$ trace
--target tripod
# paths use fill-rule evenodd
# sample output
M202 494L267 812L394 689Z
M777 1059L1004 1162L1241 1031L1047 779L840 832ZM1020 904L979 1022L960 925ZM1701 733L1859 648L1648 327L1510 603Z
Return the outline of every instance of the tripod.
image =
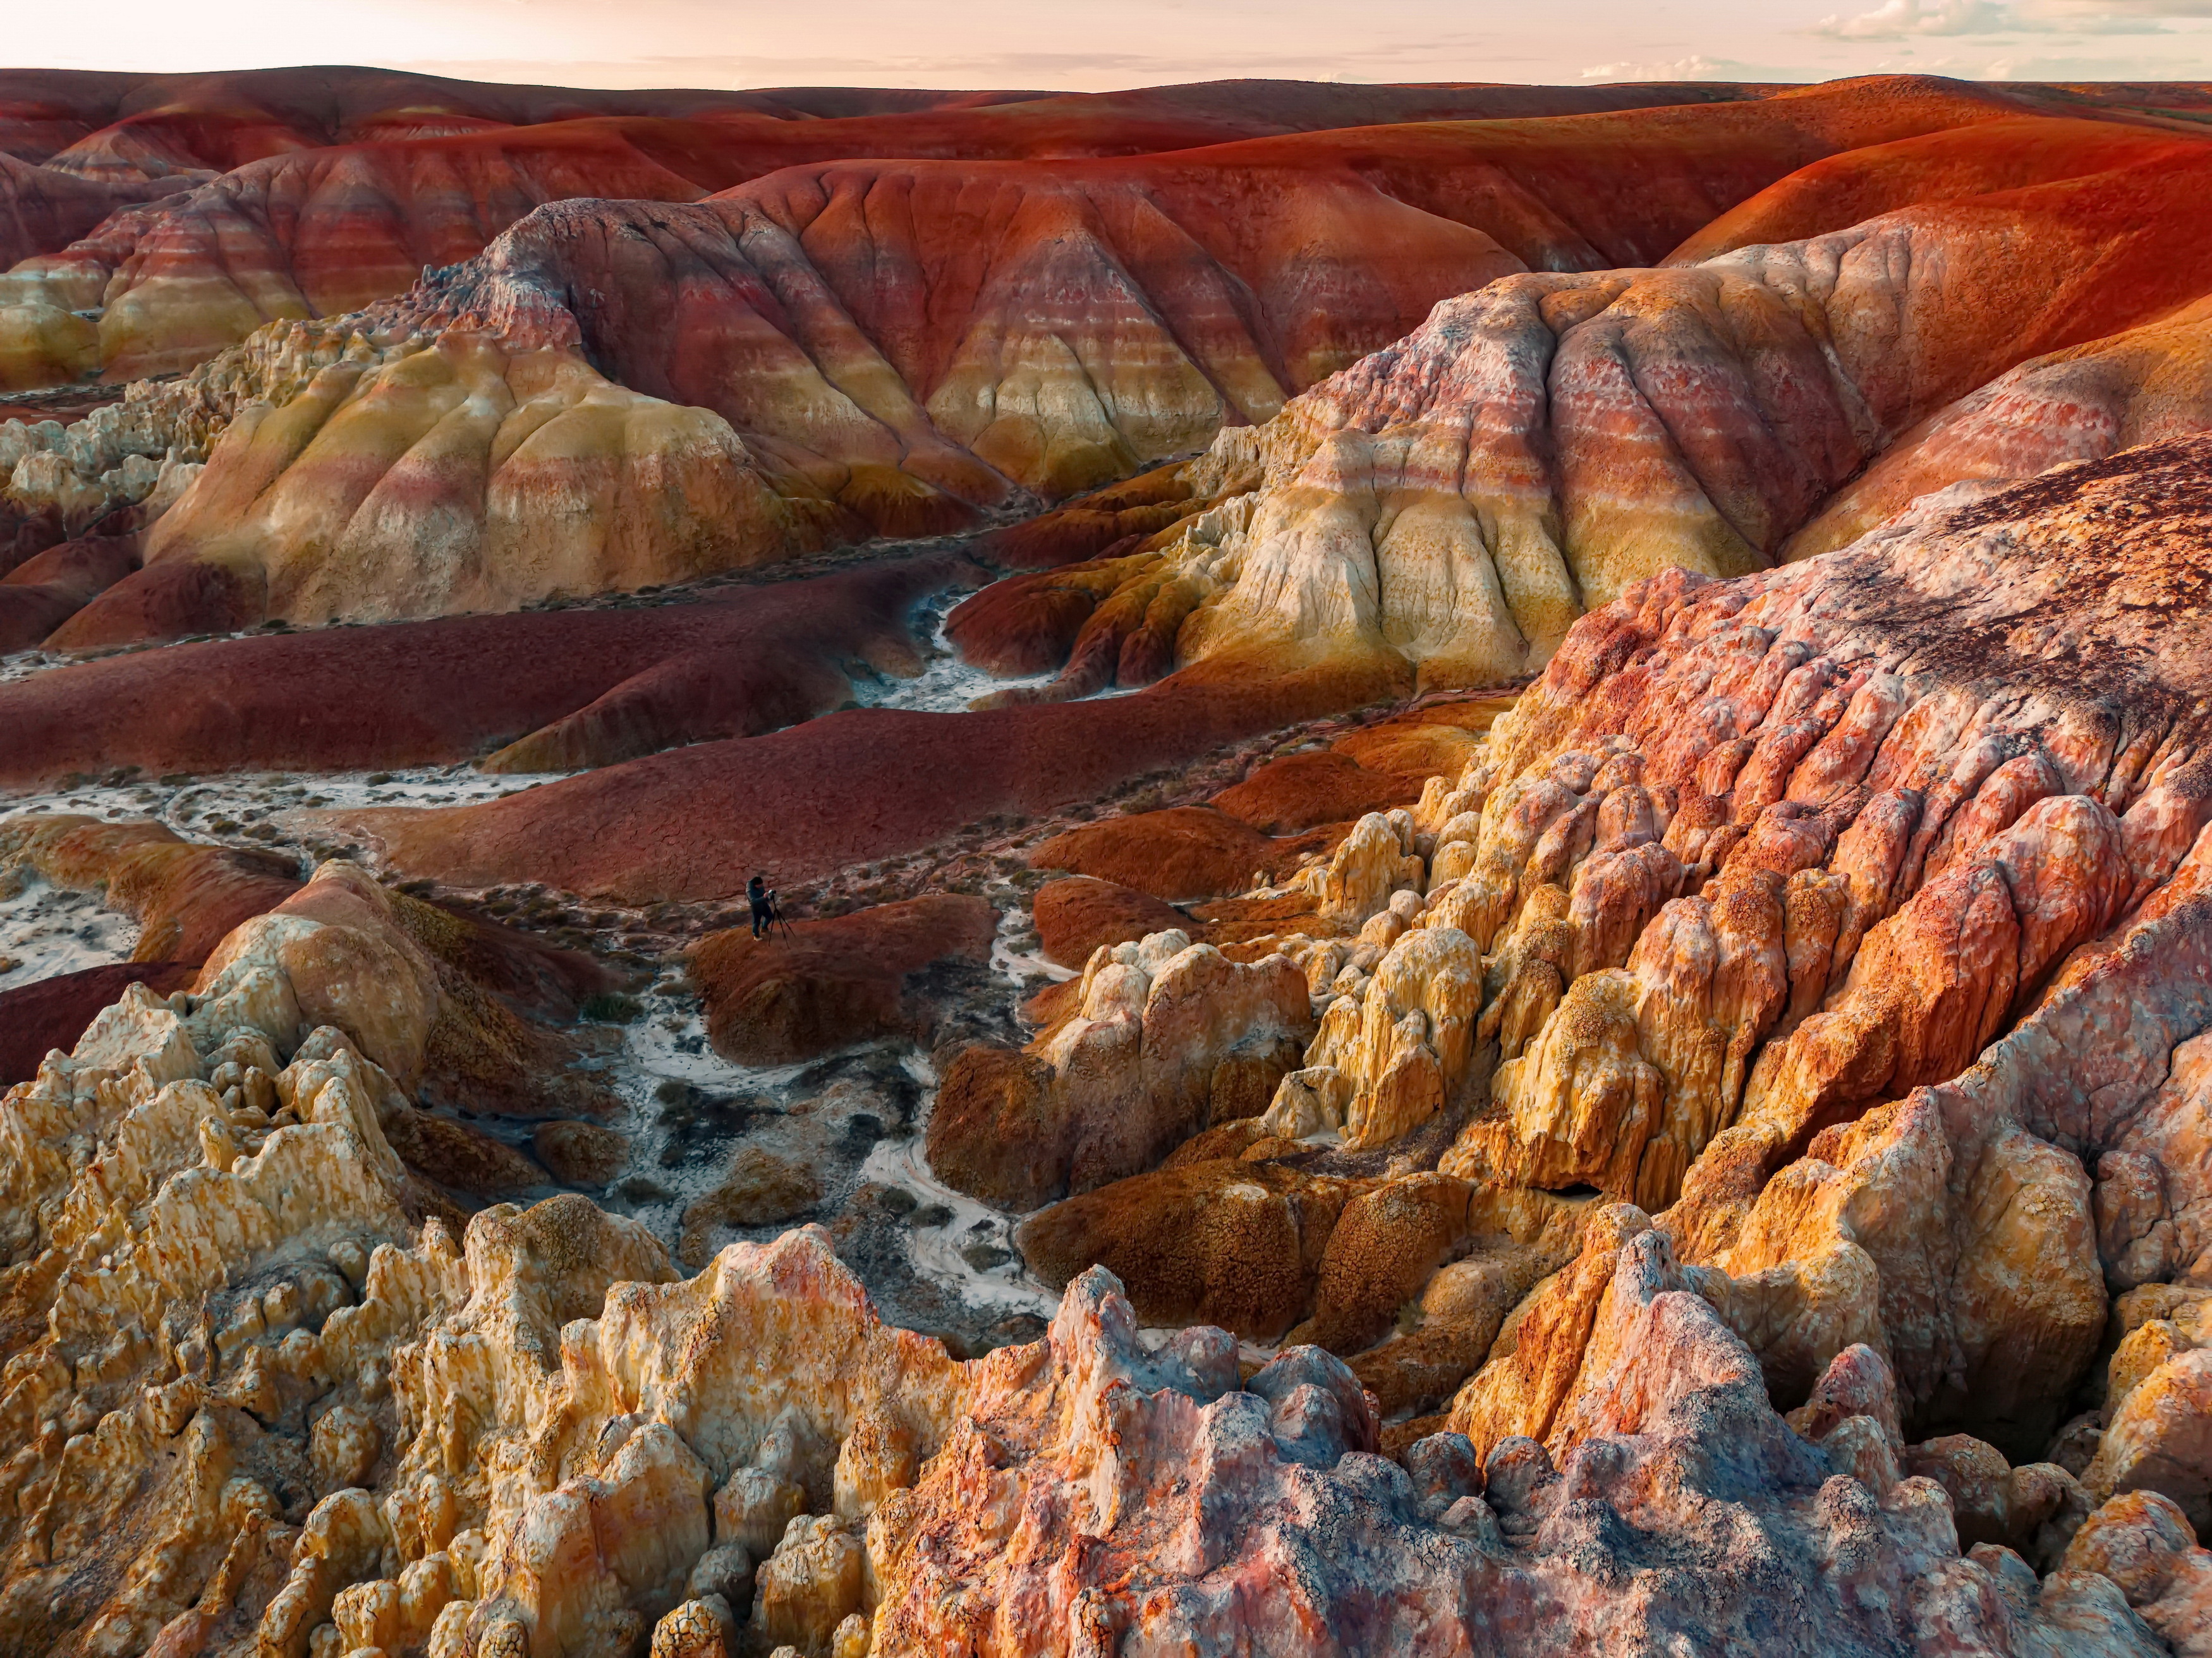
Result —
M786 940L796 944L795 934L790 924L782 913L775 893L771 890L765 896L765 918L768 924L764 931L757 932L756 936L773 938L780 930ZM760 911L756 908L756 926L760 919Z

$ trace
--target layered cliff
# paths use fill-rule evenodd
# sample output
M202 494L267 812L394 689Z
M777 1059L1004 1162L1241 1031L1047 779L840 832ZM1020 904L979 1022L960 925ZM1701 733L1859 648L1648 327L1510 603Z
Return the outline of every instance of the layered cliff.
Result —
M878 155L971 160L1152 154L1280 132L1399 120L1532 116L1727 100L1729 88L1361 88L1325 95L1293 84L1256 82L1111 96L814 93L584 93L343 70L180 77L109 77L18 72L0 82L0 136L14 234L0 241L1 390L62 383L98 371L112 382L190 368L271 319L332 316L405 289L421 268L464 260L536 205L566 197L690 200L793 164ZM161 209L135 214L114 210L158 197Z
M1200 507L1178 538L1155 535L1123 579L1185 592L1170 661L1238 674L1255 658L1363 666L1379 684L1480 684L1525 671L1547 659L1576 616L1664 566L1731 575L1850 541L1919 494L1959 481L2017 478L2135 440L2199 428L2201 403L2191 390L2200 276L2166 252L2203 234L2199 215L2166 191L2212 157L2198 143L2072 124L1999 122L1965 135L2005 136L1912 187L2010 184L2014 171L2066 175L1893 211L1797 242L1754 245L1668 270L1511 277L1440 307L1419 331L1299 398L1257 431L1230 430L1182 478ZM1958 149L1957 134L1888 148ZM1802 204L1782 188L1781 217Z
M2203 432L2200 88L1982 88L1897 79L1812 89L1200 87L1082 98L869 93L565 94L340 70L0 85L0 146L55 175L168 192L9 281L98 282L82 327L185 373L32 404L0 444L0 1649L175 1658L844 1658L925 1653L2162 1654L2203 1650L2212 1564L2212 1262L2203 1119L2212 1097L2212 438Z
M1097 486L1261 422L1278 483L1335 427L1401 427L1420 415L1346 382L1285 416L1286 401L1416 326L1437 301L1496 282L1480 311L1496 361L1462 363L1430 417L1449 427L1452 397L1518 399L1478 492L1557 448L1565 477L1523 478L1508 520L1564 514L1565 549L1550 559L1510 522L1487 623L1467 617L1448 641L1417 617L1387 624L1480 677L1542 658L1580 601L1613 590L1571 544L1613 535L1583 498L1623 487L1680 519L1670 552L1723 569L1758 562L1905 426L2031 355L2193 298L2185 262L2150 265L2172 199L2137 200L2143 179L2198 164L2192 142L2132 125L2034 116L2022 100L1940 82L1881 82L1676 107L1297 134L1121 159L855 161L787 167L698 203L704 185L751 169L758 116L593 121L286 155L256 162L9 276L27 308L91 338L78 307L100 301L99 349L112 374L185 367L266 319L325 315L394 289L421 264L465 254L537 201L586 189L668 203L564 202L531 212L479 257L430 270L411 291L349 323L307 325L325 355L357 333L386 353L435 349L406 370L365 361L359 381L296 394L279 446L209 454L208 506L153 532L131 593L64 644L234 625L193 596L285 569L327 598L270 593L256 616L424 614L467 603L462 571L434 577L453 596L414 592L392 536L439 546L444 565L550 563L538 590L636 583L499 548L574 530L501 523L540 489L497 475L546 449L635 478L637 512L583 507L585 521L638 519L639 562L667 578L866 537L939 532ZM1846 216L1867 195L1811 176L1852 159L1903 199L1977 188L1974 200L1708 263L1705 282L1629 270L1573 282L1529 275L1657 262L1734 202L1753 223ZM1692 410L1632 403L1620 431L1601 419L1608 351L1632 381L1644 359L1686 357L1680 397L1721 428L1680 466L1632 449ZM617 447L534 438L552 389L561 407L602 381L646 398ZM1976 282L2022 285L2021 301L1968 337L1929 274L1936 246ZM1116 147L1097 111L1051 145L1006 110L975 112L974 153ZM319 468L285 482L293 455L362 474L329 513L257 515L240 495L296 492ZM399 513L361 513L360 490L418 444L433 474ZM2141 256L2088 275L2100 226L2125 224ZM1869 307L1953 317L1904 339ZM83 483L71 531L128 495ZM1218 495L1248 471L1231 462L1196 475ZM289 347L281 328L239 349L245 362ZM15 488L27 505L70 486L32 477ZM1836 384L1817 359L1829 328L1841 336ZM421 406L415 419L366 418L363 404ZM844 123L823 122L804 140L837 152ZM441 363L442 391L393 388ZM1592 488L1571 472L1655 472ZM1833 296L1792 273L1841 270ZM439 428L453 401L475 412L466 429ZM2049 228L2050 258L2020 253ZM1448 580L1481 586L1480 560Z
M1252 968L1171 935L1091 962L1075 1017L1040 1046L1048 1100L1091 1151L1128 1146L1130 1102L1176 1102L1214 1140L1033 1220L1021 1242L1048 1273L1103 1245L1128 1282L1080 1274L1046 1339L965 1364L877 1324L820 1234L727 1250L680 1286L658 1240L574 1199L416 1225L409 1182L453 1170L453 1148L401 1149L454 993L377 889L339 868L230 937L174 1002L134 992L14 1096L26 1168L68 1196L31 1230L13 1291L38 1312L16 1472L33 1495L9 1602L17 1639L55 1648L356 1646L726 1652L748 1638L817 1650L914 1649L986 1610L997 1650L1051 1650L1064 1619L1114 1638L1512 1646L1533 1619L1631 1648L1656 1627L1711 1649L1877 1650L1966 1628L1997 1650L2146 1652L2194 1617L2193 1102L2203 1005L2198 695L2203 455L2183 451L2061 478L1837 560L1729 585L1667 580L1587 621L1521 709L1403 823L1373 818L1292 890ZM2039 1460L2103 1323L2108 1287L2135 1295L2106 1405ZM1306 1345L1246 1375L1229 1335L1198 1329L1148 1352L1134 1321L1271 1315ZM1325 988L1309 1065L1271 1054ZM1236 1116L1255 1064L1283 1079L1259 1121ZM1403 1419L1471 1370L1444 1422ZM98 1148L88 1169L39 1148L58 1137ZM205 1297L205 1335L161 1317ZM1270 1592L1220 1601L1218 1570Z

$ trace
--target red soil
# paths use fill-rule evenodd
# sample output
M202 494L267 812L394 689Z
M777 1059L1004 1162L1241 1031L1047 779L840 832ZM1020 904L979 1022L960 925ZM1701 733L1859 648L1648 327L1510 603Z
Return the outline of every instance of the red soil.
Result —
M1960 200L2125 168L2156 167L2201 147L2166 132L2101 121L2020 116L1923 134L1851 150L1808 164L1724 212L1679 246L1666 262L1686 265L1753 244L1784 242L1819 235L1916 205Z
M62 247L88 232L118 210L174 193L182 186L180 181L100 180L36 166L0 150L0 270L31 256Z
M1286 876L1306 853L1327 850L1342 834L1343 824L1283 838L1267 835L1212 807L1186 807L1109 817L1062 833L1039 845L1030 856L1033 867L1068 871L1114 881L1170 902L1194 902L1243 892L1258 875L1271 882Z
M1141 938L1155 932L1177 928L1190 929L1188 920L1176 908L1145 892L1107 880L1079 875L1046 883L1033 896L1033 914L1043 954L1052 961L1070 968L1081 968L1097 947Z
M70 541L36 554L0 577L0 654L34 647L99 593L139 568L136 537L101 537Z
M921 1038L930 1017L926 997L909 985L909 977L932 963L947 959L988 962L998 919L994 908L981 897L935 894L831 919L801 920L767 938L755 938L747 926L715 933L703 942L694 957L690 975L699 986L709 1039L718 1052L740 1064L786 1065L897 1033Z
M787 888L852 864L925 847L963 826L1000 813L1035 816L1097 795L1134 775L1192 758L1226 744L1382 693L1331 677L1309 675L1255 689L1170 684L1125 697L956 715L876 709L842 712L762 737L695 745L556 782L484 805L428 812L383 809L324 814L331 832L376 844L395 868L469 889L531 879L630 902L731 897L756 869Z
M1346 755L1331 750L1291 755L1258 768L1243 781L1213 798L1212 806L1266 835L1287 835L1411 804L1419 797L1420 782L1416 779L1370 770Z
M511 744L498 763L507 769L551 769L608 762L675 744L763 731L833 708L850 694L840 662L869 659L889 669L918 665L904 623L909 608L927 592L978 579L963 559L938 556L754 587L700 603L494 615L249 637L119 655L0 686L0 784L16 784L132 764L149 773L255 768L340 770L450 762Z

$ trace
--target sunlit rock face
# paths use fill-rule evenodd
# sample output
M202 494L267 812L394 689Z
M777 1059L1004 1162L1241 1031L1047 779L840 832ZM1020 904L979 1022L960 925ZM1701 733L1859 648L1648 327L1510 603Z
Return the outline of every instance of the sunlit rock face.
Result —
M304 349L320 374L254 389L239 429L214 440L241 405L146 410L117 457L27 458L10 474L10 506L72 535L98 523L144 535L146 567L49 636L70 647L286 621L434 615L696 577L866 538L957 531L1115 481L1255 422L1273 422L1255 579L1227 599L1218 532L1139 573L1083 683L1141 683L1232 642L1351 653L1439 684L1539 665L1577 612L1671 558L1724 574L1763 564L1830 492L1914 421L2034 353L2156 316L2197 292L2155 203L2148 224L2129 179L2186 172L2201 160L2191 141L2045 113L2048 102L1905 78L1577 116L1327 131L1255 94L1177 120L1078 100L1028 110L808 121L737 109L673 118L657 107L533 125L503 112L398 138L369 113L319 139L272 112L252 160L0 276L0 332L19 337L23 384L170 374ZM1452 369L1392 361L1286 416L1285 403L1416 327L1438 302L1516 275L1451 337ZM2019 291L1977 331L1957 325L1956 285ZM1899 209L1909 222L1874 232L1863 210L1948 192L2004 208ZM1249 489L1243 449L1192 474L1206 499ZM2107 229L2132 250L2087 288L2072 281ZM1847 189L1819 169L1856 167L1885 182ZM1710 273L1701 279L1650 270L1670 254ZM1801 240L1723 250L1783 226Z
M1846 552L1729 582L1670 572L1589 616L1458 777L1433 777L1413 811L1370 816L1275 897L1285 965L1304 965L1321 1023L1304 1060L1255 1121L1227 1112L1158 1172L1072 1199L1025 1224L1024 1247L1052 1278L1095 1259L1115 1267L1146 1315L1175 1322L1198 1309L1266 1338L1304 1318L1389 1400L1433 1406L1465 1377L1451 1419L1480 1445L1516 1434L1547 1441L1584 1381L1590 1325L1622 1238L1656 1223L1704 1296L1753 1349L1774 1396L1794 1405L1846 1347L1882 1351L1915 1437L1965 1430L2031 1461L2052 1441L2104 1339L2110 1291L2194 1272L2186 1183L2191 1035L2202 1026L2200 833L2212 810L2199 756L2204 440L2134 451L1962 506L1937 501ZM2136 1079L2102 1127L2031 1089L2029 1054L2067 1029ZM1103 949L1085 971L1085 1007L1115 966ZM1165 1248L1203 1207L1206 1242ZM2094 693L2074 677L2078 659L2100 664Z
M1418 331L1293 399L1255 431L1233 428L1176 475L1194 509L1179 531L1128 546L1067 662L1080 683L1146 683L1178 664L1224 677L1326 660L1387 686L1483 685L1540 668L1577 616L1665 567L1729 577L1849 544L1923 494L1960 481L2003 482L2202 427L2200 278L2165 257L2166 239L2206 234L2193 209L2152 205L2164 183L2209 165L2200 144L2080 122L2024 119L1965 126L1808 166L1691 238L1664 268L1559 274L1539 268L1438 306ZM1080 647L1112 617L1121 658L1091 665ZM1038 587L1066 586L1073 572L1033 579ZM1172 649L1144 636L1166 625Z
M92 1650L504 1652L732 1651L746 1639L816 1650L917 1651L981 1626L995 1652L1061 1650L1070 1620L1091 1641L1251 1643L1320 1653L1362 1630L1397 1650L1547 1649L1563 1625L1610 1650L1668 1632L1711 1649L1862 1650L1914 1643L1929 1621L2022 1651L2155 1652L2132 1614L2202 1558L2176 1511L2153 1581L2107 1564L2132 1509L2084 1528L2050 1580L1988 1543L1962 1557L1954 1498L1937 1476L1899 1476L1887 1366L1864 1346L1841 1355L1823 1382L1846 1418L1802 1437L1769 1406L1756 1360L1648 1226L1609 1253L1589 1376L1550 1453L1529 1438L1433 1435L1384 1460L1371 1395L1325 1351L1295 1346L1249 1375L1224 1332L1198 1327L1150 1348L1113 1278L1095 1269L1072 1285L1045 1339L961 1364L935 1342L883 1327L818 1230L726 1250L684 1283L650 1236L574 1197L418 1227L374 1102L392 1081L333 1027L305 1034L291 968L238 958L172 1004L135 992L6 1102L17 1216L10 1296L47 1314L9 1399L23 1431L8 1619L19 1641ZM283 1105L228 1104L199 1074L214 1060ZM76 1175L52 1148L73 1133L98 1149ZM179 1325L173 1305L198 1295L210 1313ZM1224 1594L1222 1572L1271 1593Z
M44 384L0 439L0 1651L199 1658L852 1658L869 1654L2157 1654L2203 1649L2212 1563L2212 1275L2203 1123L2212 1098L2212 439L2201 433L2205 141L2172 115L2187 88L1978 87L1894 77L1808 89L1196 87L1097 97L866 93L578 94L306 70L139 83L0 76L0 142L27 256L0 280L0 380Z

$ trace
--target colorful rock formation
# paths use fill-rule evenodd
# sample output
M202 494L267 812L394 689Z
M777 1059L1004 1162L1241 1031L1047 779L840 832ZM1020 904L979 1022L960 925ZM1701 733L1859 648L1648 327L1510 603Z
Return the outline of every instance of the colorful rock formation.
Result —
M1413 119L1550 116L1702 104L1741 96L1729 89L1373 88L1318 100L1308 88L1255 84L1185 90L1200 96L830 98L819 94L599 94L428 82L418 76L338 70L144 81L126 88L77 76L17 76L0 94L15 236L0 246L0 311L9 337L0 386L56 384L98 369L114 380L191 367L272 319L332 316L404 289L424 266L465 260L538 204L573 197L688 201L794 165L876 156L982 161L1166 153L1265 135ZM1821 121L1790 118L1774 123L1814 146ZM1755 137L1735 165L1753 173L1772 166ZM1676 208L1694 216L1681 234L1711 216L1702 196ZM1886 100L1877 119L1896 125L1898 100ZM1780 138L1791 165L1808 155ZM1686 110L1691 132L1712 124ZM1634 211L1658 205L1646 191Z
M934 1342L882 1326L818 1230L727 1250L681 1283L650 1236L574 1197L483 1210L459 1237L435 1219L414 1234L407 1187L373 1108L384 1074L334 1028L312 1033L216 982L204 1017L136 993L5 1107L21 1144L18 1191L100 1191L40 1226L38 1364L11 1395L24 1437L11 1476L40 1499L9 1522L27 1555L19 1583L93 1582L90 1593L10 1596L9 1639L165 1650L361 1649L728 1651L739 1636L814 1650L921 1650L987 1617L1000 1650L1048 1650L1071 1621L1083 1638L1261 1641L1285 1652L1370 1640L1400 1651L1548 1650L1563 1627L1595 1643L1679 1637L1709 1651L1907 1646L1931 1626L2005 1650L2148 1654L2159 1649L2130 1605L2179 1625L2204 1558L2179 1512L2123 1498L2078 1530L2047 1581L2002 1545L1962 1546L1955 1501L1942 1477L1900 1476L1882 1424L1887 1368L1856 1347L1822 1379L1844 1420L1802 1437L1767 1404L1755 1362L1648 1230L1620 1249L1595 1339L1613 1362L1581 1399L1565 1456L1511 1436L1486 1449L1448 1432L1382 1458L1372 1405L1340 1362L1299 1346L1247 1376L1226 1334L1200 1327L1148 1351L1112 1278L1096 1270L1072 1286L1044 1339L962 1365ZM90 1308L161 1305L190 1293L222 1295L222 1323L113 1331ZM217 1060L276 1097L298 1121L263 1127L198 1075ZM90 1134L104 1155L76 1188L40 1128ZM223 1295L224 1271L267 1261L253 1291ZM89 1260L93 1238L131 1246L118 1270ZM37 1437L39 1413L95 1430ZM1220 1569L1267 1593L1224 1594Z
M1964 479L2008 481L2203 425L2197 386L2198 267L2170 263L2166 248L2204 235L2201 217L2169 189L2212 161L2197 141L2091 123L2014 117L1873 147L1796 172L1685 244L1679 269L1513 277L1440 307L1420 330L1291 402L1257 431L1230 428L1175 481L1192 504L1177 531L1156 531L1114 564L1030 578L1034 588L1096 587L1081 632L1047 657L1089 689L1146 683L1180 665L1226 676L1328 659L1385 687L1491 683L1542 665L1577 616L1668 563L1723 576L1846 544L1924 492Z
M741 1062L770 1066L814 1058L837 1048L902 1034L926 1040L933 1024L928 994L915 978L933 964L987 961L998 917L994 908L981 899L946 895L867 909L843 918L805 920L763 937L735 929L709 936L694 961L709 1037L720 1053Z
M1858 159L1903 200L1954 189L1976 157L2036 155L1979 169L1990 203L2014 173L2041 177L2011 222L2085 251L2100 225L2131 223L2144 251L2172 238L2136 213L2128 179L2198 164L2192 141L2120 124L2032 116L2030 103L1931 82L1894 82L1589 115L1303 133L1115 159L998 160L1037 147L988 112L960 159L809 161L787 147L757 167L743 159L758 117L680 124L605 120L272 155L14 274L22 315L70 319L97 299L109 375L188 368L264 323L226 375L275 381L261 359L302 353L321 374L258 389L275 411L170 446L211 471L151 533L132 592L56 639L67 646L238 625L241 619L425 615L694 574L876 534L927 534L1107 483L1253 422L1417 324L1436 302L1503 276L1652 262L1709 228L1716 200L1743 203L1744 225L1795 222L1857 196L1803 172ZM1498 439L1526 454L1498 545L1474 557L1443 500L1407 516L1395 557L1445 568L1395 579L1386 615L1336 619L1455 683L1522 670L1554 647L1586 588L1600 602L1629 578L1577 550L1611 535L1595 490L1683 497L1671 550L1711 569L1750 568L1897 430L2027 355L2087 331L2066 256L2027 262L2026 280L2064 297L2004 307L2001 337L1905 345L1940 355L1901 380L1888 337L1843 345L1844 385L1767 416L1792 461L1718 448L1624 486L1609 428L1573 410L1649 352L1717 360L1692 400L1758 404L1774 375L1808 372L1825 321L1790 319L1790 270L1844 256L1853 241L1793 252L1772 271L1720 261L1719 288L1646 277L1507 287L1484 313L1498 361L1463 369L1427 420L1455 429L1464 399L1504 398L1540 419L1554 330L1579 342L1561 352L1562 498L1528 470L1547 438ZM1220 557L1182 545L1122 579L1087 633L1111 650L1081 682L1141 683L1267 622L1221 593ZM1385 450L1381 479L1313 453L1327 432L1374 424L1354 383L1280 418L1262 468L1277 486L1313 461L1323 497L1425 487ZM2103 276L2098 328L2149 316L2189 288L2186 260ZM2025 238L1984 231L1975 282L2002 286ZM352 326L290 327L390 294L419 269L421 282ZM1216 497L1249 471L1249 449L1203 472ZM1123 149L1095 122L1056 155ZM1942 216L1887 239L1974 240ZM1200 550L1247 525L1235 515L1195 526ZM76 516L121 497L82 483ZM1268 507L1262 540L1300 533Z
M839 1658L928 1653L2163 1654L2203 1649L2212 1573L2212 1254L2203 1125L2212 1089L2212 436L2206 429L2203 88L1976 86L1896 77L1812 88L1201 86L1110 94L568 93L346 70L188 78L0 74L0 145L26 257L0 281L0 379L43 380L0 436L0 1650L191 1658ZM787 919L756 937L740 894L761 872Z
M1450 1418L1481 1448L1519 1434L1565 1451L1578 1389L1601 1372L1589 1322L1626 1240L1655 1223L1702 1296L1751 1347L1778 1403L1794 1405L1847 1347L1868 1343L1894 1368L1905 1429L1917 1437L1965 1431L2026 1462L2051 1442L2105 1332L2107 1290L2186 1275L2191 1033L2203 1019L2200 835L2212 811L2201 770L2201 572L2212 440L2134 451L1947 510L1938 502L1844 553L1729 583L1669 573L1590 616L1459 780L1432 780L1414 813L1371 816L1299 883L1322 900L1280 948L1307 966L1320 1031L1257 1122L1195 1141L1163 1168L1027 1222L1024 1244L1052 1277L1105 1261L1152 1316L1214 1317L1268 1337L1299 1316L1348 1356L1370 1345L1432 1273L1495 1228L1520 1310L1457 1347L1465 1382ZM1475 1221L1466 1194L1517 1191L1622 1206L1567 1267L1529 1222ZM2081 1478L2110 1495L2118 1466L2172 1467L2112 1432L2173 1436L2191 1407L2132 1393ZM1181 1217L1244 1181L1254 1199L1231 1243L1163 1252ZM2036 1045L2094 1028L2136 1081L2025 1060ZM1423 1157L1456 1183L1346 1239L1358 1206L1430 1180ZM1357 1256L1408 1262L1347 1303L1328 1266L1342 1238ZM1364 1372L1401 1388L1398 1345L1437 1348L1425 1322L1363 1356ZM1307 1269L1250 1303L1253 1260L1286 1258ZM2130 1361L2131 1382L2191 1350L2181 1334ZM2081 1120L2066 1090L2112 1093L2108 1128ZM2170 1496L2198 1501L2191 1477L2165 1473Z

